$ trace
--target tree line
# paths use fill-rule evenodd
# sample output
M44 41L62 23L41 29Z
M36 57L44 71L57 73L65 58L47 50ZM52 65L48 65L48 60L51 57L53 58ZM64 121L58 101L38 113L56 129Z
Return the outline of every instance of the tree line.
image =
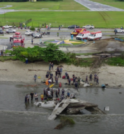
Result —
M91 62L86 61L87 59L84 61L84 59L78 58L77 59L76 54L72 53L66 53L60 50L59 51L59 46L55 44L54 44L51 43L47 45L46 48L38 47L40 46L35 46L32 48L16 47L13 48L13 51L9 50L5 50L7 51L5 53L10 55L13 56L13 60L19 60L23 62L25 62L25 59L28 59L29 62L43 61L46 62L53 62L55 64L65 63L69 64L73 64L77 66L79 65L80 66L84 65L85 66L90 66L92 62L90 61Z
M25 2L30 1L32 0L0 0L0 2ZM61 0L36 0L39 1L63 1Z

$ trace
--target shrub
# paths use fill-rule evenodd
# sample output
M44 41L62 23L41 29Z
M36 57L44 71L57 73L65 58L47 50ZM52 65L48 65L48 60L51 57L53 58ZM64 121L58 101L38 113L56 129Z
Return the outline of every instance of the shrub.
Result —
M32 26L30 29L30 30L35 31L35 27Z

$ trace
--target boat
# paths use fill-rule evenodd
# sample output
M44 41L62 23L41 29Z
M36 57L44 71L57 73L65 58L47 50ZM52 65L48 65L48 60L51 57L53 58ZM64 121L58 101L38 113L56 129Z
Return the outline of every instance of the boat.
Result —
M43 102L34 102L34 105L40 107L46 108L49 109L53 109L55 106L55 101L45 101Z
M63 99L61 102L56 105L53 111L49 117L47 118L50 120L52 120L56 118L59 114L64 114L62 113L67 114L78 114L82 112L80 111L84 109L90 112L92 114L105 114L105 112L99 109L97 105L92 103L90 103L86 101L82 100L74 99L66 98L68 99Z

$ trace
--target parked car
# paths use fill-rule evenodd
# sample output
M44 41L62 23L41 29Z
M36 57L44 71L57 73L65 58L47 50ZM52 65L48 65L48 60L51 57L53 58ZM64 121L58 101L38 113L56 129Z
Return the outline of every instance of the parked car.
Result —
M36 32L37 33L33 33L33 37L36 38L41 38L43 36L41 34Z
M16 29L14 29L10 28L6 30L6 33L15 33L16 31Z
M92 32L88 37L88 40L98 40L102 38L102 32L100 31L96 32Z
M0 30L0 34L4 34L3 30L1 28Z
M96 28L92 25L85 25L87 26L83 26L83 28L90 29L92 29Z
M2 27L5 29L12 28L12 26L6 25Z
M124 33L124 29L118 28L116 29L117 33Z
M72 26L68 26L68 29L80 28L80 26L74 25L70 25Z
M88 31L82 31L84 32L80 32L76 37L77 40L80 40L87 39L90 34L90 32Z
M26 30L25 35L29 36L33 34L33 32L29 30Z
M79 28L75 28L77 29L73 29L75 30L69 34L72 35L76 36L81 32L86 31L86 29Z

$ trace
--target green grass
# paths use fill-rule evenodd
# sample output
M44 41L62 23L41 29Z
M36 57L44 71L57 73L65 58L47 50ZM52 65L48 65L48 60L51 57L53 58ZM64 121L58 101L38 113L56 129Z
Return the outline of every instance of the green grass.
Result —
M83 59L79 58L74 59L76 60L72 59L70 62L70 63L67 64L74 64L76 66L91 67L93 63L93 61L95 59L91 58L81 58Z
M86 56L94 54L95 53L76 53L77 56L81 56L82 55Z
M73 0L62 0L64 1L53 2L47 1L49 2L34 2L36 3L32 2L0 2L0 7L5 7L7 5L11 5L13 6L7 9L23 10L42 10L40 9L45 10L45 9L48 10L87 10L87 8L81 5Z
M109 58L106 62L106 64L113 66L124 66L124 58L120 57L112 57L114 58Z
M96 26L94 27L109 28L115 28L123 26L124 22L124 12L92 12L88 11L89 12L15 12L7 13L4 15L0 15L0 25L11 24L11 25L14 24L19 25L20 22L24 22L29 19L31 18L32 20L33 21L29 23L30 26L34 26L36 27L41 25L45 23L47 24L51 23L52 28L53 27L57 27L60 25L64 25L64 27L68 27L69 25L76 24L82 27L82 26L88 24L92 24ZM101 14L101 13L104 15L104 19Z
M124 1L112 0L91 0L93 1L104 4L108 5L119 8L124 9Z
M14 56L0 56L0 61L4 61L11 60L16 60Z
M64 46L62 47L66 46L64 47L68 46L79 45L83 43L82 41L72 40L69 41L76 41L76 43L66 44L61 44L57 46ZM55 40L47 40L49 41L45 41L44 43L46 46L49 45L50 41L51 42ZM53 44L57 45L54 43L53 43Z
M72 46L69 44L61 44L58 46Z
M71 43L74 45L79 45L84 43L82 42L78 42L80 43Z
M124 40L124 37L117 37L119 38L123 40Z

